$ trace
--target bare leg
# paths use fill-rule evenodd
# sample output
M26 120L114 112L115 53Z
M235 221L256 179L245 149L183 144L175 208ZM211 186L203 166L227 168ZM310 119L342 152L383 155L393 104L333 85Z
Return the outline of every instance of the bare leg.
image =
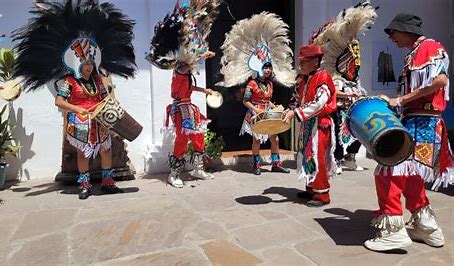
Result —
M254 137L253 136L252 150L252 154L255 155L259 155L260 151L260 140L259 140Z
M83 153L79 150L77 150L77 161L78 171L82 173L87 172L88 172L89 168L89 158L86 158Z
M105 151L100 151L101 163L101 168L104 169L111 169L112 167L112 149L109 149Z
M279 140L278 135L271 135L270 137L271 147L271 151L272 155L273 153L277 153L278 155L279 151Z

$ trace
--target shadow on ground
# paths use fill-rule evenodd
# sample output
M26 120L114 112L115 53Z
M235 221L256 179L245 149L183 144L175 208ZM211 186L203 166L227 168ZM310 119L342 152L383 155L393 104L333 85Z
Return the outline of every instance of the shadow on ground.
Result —
M241 204L248 205L255 205L273 203L280 203L291 202L300 204L304 204L305 200L298 198L297 195L298 192L302 192L301 190L296 188L278 187L271 187L264 190L261 195L252 195L240 197L236 198L235 201ZM274 200L269 197L264 195L268 195L271 194L281 195L284 199Z
M50 182L34 186L28 187L15 187L11 186L10 189L11 191L19 193L25 193L25 197L44 195L43 194L58 192L62 194L78 194L79 190L78 185L71 183L64 183ZM96 181L92 182L93 186L91 190L91 194L95 196L106 195L100 189L100 182ZM139 191L139 187L123 187L120 182L115 183L123 190L123 193L133 193Z

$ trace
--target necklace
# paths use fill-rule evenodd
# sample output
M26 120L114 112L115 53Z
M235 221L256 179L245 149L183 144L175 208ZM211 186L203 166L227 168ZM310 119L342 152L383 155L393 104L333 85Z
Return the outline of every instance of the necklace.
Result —
M85 92L91 96L96 96L98 90L95 82L92 76L91 76L89 80L86 80L82 78L81 82L82 84L83 89L84 87Z

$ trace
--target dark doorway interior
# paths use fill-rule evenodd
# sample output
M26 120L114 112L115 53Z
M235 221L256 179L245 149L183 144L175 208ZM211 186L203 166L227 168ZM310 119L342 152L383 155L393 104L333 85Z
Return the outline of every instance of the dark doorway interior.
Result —
M229 5L229 11L226 4L222 4L220 14L217 20L213 23L212 31L209 37L210 50L216 52L216 56L206 62L206 85L222 93L224 98L224 103L220 108L214 109L207 107L208 118L212 120L209 126L210 129L223 137L226 143L225 151L230 151L247 150L251 149L252 137L248 135L238 136L246 110L242 103L242 93L239 87L224 88L213 85L223 79L219 72L222 53L220 47L224 41L225 35L237 21L265 11L277 14L290 26L290 37L293 44L294 38L294 0L249 0L245 1L231 0L223 0ZM280 87L276 86L273 95L273 101L286 107L288 104L291 94L291 88ZM285 133L280 134L280 144L281 148L291 150L291 135L289 130ZM262 145L262 148L269 148L269 142Z

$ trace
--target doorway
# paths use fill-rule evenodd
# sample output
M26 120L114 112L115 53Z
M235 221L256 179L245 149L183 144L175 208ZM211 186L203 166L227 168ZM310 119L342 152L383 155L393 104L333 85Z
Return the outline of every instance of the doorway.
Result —
M216 56L206 61L206 81L207 87L210 87L222 93L224 100L223 105L217 109L213 109L207 106L207 112L208 118L212 121L209 125L209 129L223 137L226 144L224 151L232 151L247 150L251 149L252 137L247 134L239 136L239 134L247 108L243 105L242 100L243 96L239 86L229 88L217 87L213 85L222 80L219 70L221 66L220 61L222 54L221 47L225 39L225 35L237 21L247 18L264 11L274 13L280 16L289 26L290 31L289 36L293 45L295 37L294 30L294 18L295 0L254 0L242 1L228 0L224 0L225 4L221 4L221 11L217 19L213 24L211 33L208 39L210 46L210 50L216 52ZM288 88L275 85L273 96L273 102L287 107L292 93L292 88ZM291 133L288 131L279 135L281 149L291 150ZM268 141L260 147L266 149L270 147L270 143Z

